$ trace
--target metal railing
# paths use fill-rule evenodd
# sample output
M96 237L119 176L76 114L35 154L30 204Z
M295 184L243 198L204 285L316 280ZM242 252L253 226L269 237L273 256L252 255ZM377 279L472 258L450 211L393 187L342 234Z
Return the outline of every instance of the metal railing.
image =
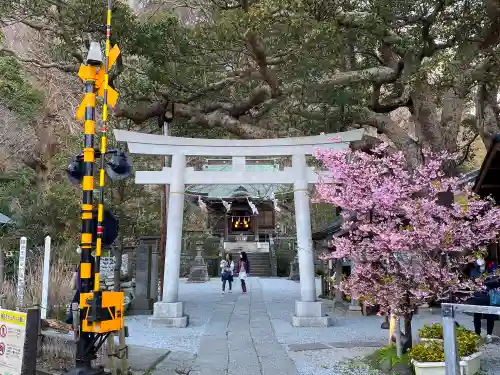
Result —
M458 353L458 347L456 339L456 329L455 316L456 312L462 312L500 315L500 307L488 306L469 305L461 304L443 303L441 306L444 346L444 350L446 369L445 375L461 375L460 366L460 359Z

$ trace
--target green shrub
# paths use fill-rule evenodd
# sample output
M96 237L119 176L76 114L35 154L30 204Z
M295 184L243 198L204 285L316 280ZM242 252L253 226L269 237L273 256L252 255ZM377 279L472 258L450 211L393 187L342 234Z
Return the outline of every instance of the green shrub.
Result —
M437 323L430 325L426 324L423 328L419 329L418 332L420 338L431 339L443 339L443 330L441 325Z
M460 357L465 357L477 352L479 346L481 342L480 336L460 326L457 330L457 343Z
M444 362L444 353L443 342L439 341L426 341L416 344L409 352L409 357L413 360L419 362Z
M397 356L396 345L392 345L387 347L376 350L373 354L368 357L371 362L373 367L380 369L380 364L385 361L389 361L392 367L396 365L401 363L405 364L409 364L409 359L407 354L404 354L400 357Z
M425 341L413 346L409 353L410 359L420 362L440 362L444 361L444 350L443 341ZM479 336L472 332L462 327L458 327L456 333L459 356L462 358L477 352L479 346L481 341ZM442 339L442 326L438 324L435 324L431 326L424 327L424 335L430 335L426 337L422 337L420 330L419 331L420 338L438 338L440 331Z

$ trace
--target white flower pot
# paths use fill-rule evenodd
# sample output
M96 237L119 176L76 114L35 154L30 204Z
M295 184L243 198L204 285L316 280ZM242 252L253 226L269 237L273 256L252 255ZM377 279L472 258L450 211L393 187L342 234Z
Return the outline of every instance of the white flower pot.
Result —
M412 361L415 369L415 375L445 375L445 362L422 362ZM466 357L462 358L460 362L460 375L474 375L480 372L480 359L483 353L482 352L478 352Z

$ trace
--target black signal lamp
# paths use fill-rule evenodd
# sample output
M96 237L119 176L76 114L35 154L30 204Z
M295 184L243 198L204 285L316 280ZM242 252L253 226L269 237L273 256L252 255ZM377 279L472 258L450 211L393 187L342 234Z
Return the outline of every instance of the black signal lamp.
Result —
M103 220L102 224L103 230L102 244L105 246L109 246L114 242L118 235L118 228L119 222L108 209L104 209L103 216ZM93 213L93 220L92 237L94 241L97 237L97 212L96 209Z
M123 151L113 149L107 152L106 154L111 156L110 160L106 162L105 170L109 178L113 180L122 180L128 178L133 173L132 164L129 156ZM82 182L84 175L84 169L83 154L79 154L68 166L66 171L70 182L75 185L79 184ZM96 151L95 156L97 157L101 157L100 152Z
M125 152L118 150L112 150L110 152L112 156L109 162L106 163L106 171L109 177L113 180L122 180L128 178L132 173L132 167L131 162L129 156Z
M83 162L83 156L84 155L80 154L69 164L67 168L67 172L68 178L70 182L71 183L75 185L79 184L82 180L84 175Z

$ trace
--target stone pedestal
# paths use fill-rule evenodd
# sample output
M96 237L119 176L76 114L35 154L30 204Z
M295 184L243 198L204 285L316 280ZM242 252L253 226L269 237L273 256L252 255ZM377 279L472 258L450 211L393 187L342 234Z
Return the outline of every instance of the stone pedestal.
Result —
M324 304L320 301L312 302L295 301L295 314L292 318L292 325L295 327L327 327L333 325L333 321L332 317L326 315L325 308Z
M183 302L156 302L154 305L154 312L153 316L149 318L150 327L159 326L166 327L181 328L186 328L189 322L189 317L184 314Z
M137 315L148 315L152 313L154 300L150 296L151 287L150 286L151 278L150 263L150 250L146 245L142 244L137 247L136 252L136 268L135 277L136 281L135 286L135 297L130 304L130 314Z
M202 253L203 253L203 241L196 241L196 248L197 254L192 265L190 269L190 273L187 281L191 283L202 283L206 282L210 280L208 273L208 269L203 257Z
M347 316L361 316L362 314L362 309L360 305L358 300L354 299L351 299L351 304L350 304L347 312Z

